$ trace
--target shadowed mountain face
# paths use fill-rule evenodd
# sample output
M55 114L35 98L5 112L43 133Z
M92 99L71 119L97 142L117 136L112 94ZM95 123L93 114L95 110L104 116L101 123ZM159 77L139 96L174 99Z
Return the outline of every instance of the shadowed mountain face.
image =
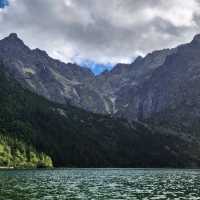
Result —
M181 105L182 109L188 105L192 106L195 111L193 114L193 117L199 117L199 100L200 94L199 90L200 76L199 71L200 73L200 36L196 35L191 43L180 46L175 49L173 54L167 56L165 60L162 65L161 65L151 73L147 79L136 87L128 87L123 89L120 94L119 102L129 99L127 103L129 106L122 112L120 109L120 114L130 119L133 117L140 119L145 119L150 117L167 109L178 109Z
M18 147L25 155L27 150L22 145L31 146L39 152L43 152L47 154L52 158L54 166L63 167L134 167L200 167L200 146L199 142L195 140L195 137L178 136L168 130L162 131L158 128L151 127L141 123L131 123L125 120L118 119L114 119L108 116L90 113L78 108L68 105L62 105L53 103L21 87L11 76L4 72L5 68L1 66L0 75L0 136L2 144L2 135L6 138L10 138L15 141L20 141L17 149L15 143L11 143L15 157L20 165L27 160L22 158L18 152ZM2 153L2 145L1 147L0 165L5 162L5 154ZM48 158L45 163L51 161Z
M0 41L0 58L10 75L14 76L23 86L52 101L64 104L68 102L83 109L97 113L109 114L126 118L130 120L137 119L145 120L166 109L177 108L181 105L193 105L194 112L193 117L198 117L199 109L199 92L198 88L200 76L199 74L200 60L200 35L195 36L192 42L173 49L167 49L153 52L144 57L138 57L134 63L128 65L122 64L118 64L109 72L105 72L98 76L94 76L89 69L82 68L74 64L66 64L54 59L50 58L45 52L38 49L31 50L18 38L16 34L11 34L10 36Z

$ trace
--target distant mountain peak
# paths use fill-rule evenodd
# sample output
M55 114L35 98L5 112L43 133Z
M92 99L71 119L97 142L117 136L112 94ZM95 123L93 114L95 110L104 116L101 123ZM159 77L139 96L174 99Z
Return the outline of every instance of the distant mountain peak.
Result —
M138 56L138 58L137 56L134 62L134 63L138 63L143 60L143 57L142 56Z
M0 44L1 50L4 49L3 52L5 55L3 56L15 56L13 55L17 56L21 56L22 55L21 51L26 52L30 51L30 48L24 44L23 40L19 38L17 34L15 33L11 33L10 35L5 38L1 40L0 39ZM23 55L25 55L24 52Z
M19 39L19 38L17 34L18 33L11 33L8 37L8 38L15 39Z
M16 44L20 45L18 44L23 44L24 47L24 42L18 37L17 33L11 33L11 34L2 40L3 41L5 41L7 45L8 43L15 44L16 46Z
M198 35L195 35L192 41L194 43L198 43L196 42L200 43L200 34L196 34Z
M34 49L33 48L33 52L38 55L48 56L47 52L38 48Z

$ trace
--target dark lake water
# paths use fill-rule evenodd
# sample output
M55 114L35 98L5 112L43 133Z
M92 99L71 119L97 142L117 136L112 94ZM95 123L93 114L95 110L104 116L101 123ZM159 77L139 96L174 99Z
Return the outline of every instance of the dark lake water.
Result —
M84 200L93 200L97 199L104 200L121 200L125 199L138 200L159 200L157 199L166 200L195 200L200 199L200 170L167 170L119 169L60 169L56 170L20 170L18 171L0 170L0 200L71 200L79 199Z

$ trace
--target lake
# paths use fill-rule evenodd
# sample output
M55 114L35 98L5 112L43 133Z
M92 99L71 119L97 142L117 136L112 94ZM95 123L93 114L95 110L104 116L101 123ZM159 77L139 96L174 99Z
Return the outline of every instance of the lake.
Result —
M78 199L85 200L105 200L121 200L125 199L138 200L174 200L195 200L200 199L200 170L169 170L147 169L56 169L54 170L0 170L0 200L69 200L74 200Z

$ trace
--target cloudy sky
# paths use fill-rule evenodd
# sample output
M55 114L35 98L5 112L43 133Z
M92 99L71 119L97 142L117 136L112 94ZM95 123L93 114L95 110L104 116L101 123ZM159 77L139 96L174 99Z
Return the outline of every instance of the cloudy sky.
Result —
M179 44L190 41L195 34L200 32L200 0L8 0L9 6L3 6L4 0L0 0L0 39L15 31L31 48L40 48L45 50L53 57L69 62L85 63L98 71L101 68L120 62L129 63L138 55L143 55L157 49L173 47Z

